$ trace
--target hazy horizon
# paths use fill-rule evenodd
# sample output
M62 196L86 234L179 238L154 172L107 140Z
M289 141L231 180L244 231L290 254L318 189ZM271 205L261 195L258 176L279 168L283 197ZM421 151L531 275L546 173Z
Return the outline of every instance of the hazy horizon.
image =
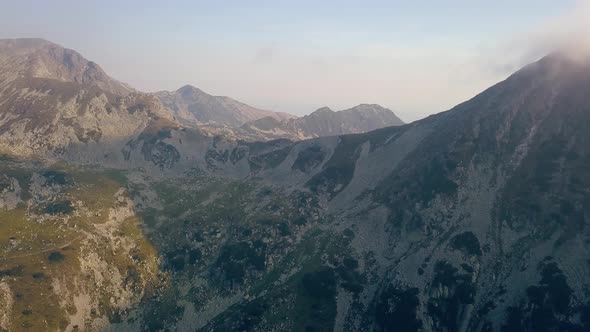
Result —
M454 1L450 4L404 3L397 1L376 1L361 6L351 1L315 3L305 1L294 4L259 1L250 3L232 2L222 5L212 2L175 2L176 6L148 1L119 4L112 0L90 5L71 2L47 3L39 1L8 1L0 15L0 38L43 38L79 52L102 67L109 75L142 91L175 90L185 85L192 85L210 94L228 96L257 108L303 115L325 106L335 110L346 109L363 103L378 104L391 109L406 122L446 110L502 80L526 63L537 60L558 45L557 41L585 30L588 5L581 1L527 1L516 4L506 1L487 1L475 4L467 1Z

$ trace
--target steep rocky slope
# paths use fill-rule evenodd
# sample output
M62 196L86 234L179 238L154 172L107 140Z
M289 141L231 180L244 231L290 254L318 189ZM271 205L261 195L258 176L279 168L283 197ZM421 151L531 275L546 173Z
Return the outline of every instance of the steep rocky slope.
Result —
M100 140L84 145L64 145L63 153L51 156L68 164L64 166L10 159L1 161L0 213L4 214L0 239L0 329L33 325L46 323L52 330L69 328L145 330L447 331L584 331L590 329L589 186L590 62L579 62L557 53L528 66L474 98L446 112L410 124L384 128L367 133L316 138L293 143L288 140L249 142L211 136L179 126L174 122L148 122L120 145ZM50 279L51 307L38 292L24 293L25 286L46 289ZM103 194L97 181L106 177L114 181ZM16 139L4 142L7 149L29 144ZM46 266L45 279L35 278L36 268ZM103 165L88 175L87 163ZM19 251L25 251L33 261L20 261ZM117 145L123 152L99 155ZM107 248L92 243L108 237ZM105 284L97 289L88 285L97 279ZM131 275L132 286L127 286L124 275ZM135 114L122 108L112 113ZM138 248L142 255L132 255L132 248ZM116 288L125 290L110 299Z

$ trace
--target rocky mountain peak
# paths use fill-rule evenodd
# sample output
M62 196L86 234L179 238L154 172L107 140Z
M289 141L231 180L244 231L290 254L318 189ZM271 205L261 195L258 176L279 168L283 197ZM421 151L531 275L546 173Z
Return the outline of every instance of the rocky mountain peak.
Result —
M95 63L86 59L75 51L41 39L6 39L0 41L0 148L15 154L44 156L57 155L62 158L66 150L76 147L84 150L87 144L102 142L104 147L122 145L147 128L172 127L176 126L169 113L164 110L159 100L153 96L136 92L125 85L111 78ZM116 154L123 156L119 150Z
M185 85L175 91L181 95L186 98L195 98L200 96L202 97L208 96L210 96L200 89L197 88L191 85Z
M373 112L388 111L392 112L391 110L380 105L376 104L360 104L356 106L351 108L350 110L353 110L359 112Z
M176 117L184 123L188 125L211 125L224 126L236 128L248 122L267 117L272 117L279 120L287 119L294 116L285 113L275 112L258 109L228 97L222 96L213 96L191 85L186 85L173 92L163 91L154 93L161 101L164 106Z
M129 94L132 90L127 86L109 77L98 64L86 59L76 51L69 49L42 39L1 39L0 44L0 79L5 82L17 79L30 79L34 78L58 80L64 82L71 82L88 85L94 85L109 92L121 95Z
M312 114L323 114L321 113L327 114L334 113L334 111L329 108L330 107L324 106L311 113Z

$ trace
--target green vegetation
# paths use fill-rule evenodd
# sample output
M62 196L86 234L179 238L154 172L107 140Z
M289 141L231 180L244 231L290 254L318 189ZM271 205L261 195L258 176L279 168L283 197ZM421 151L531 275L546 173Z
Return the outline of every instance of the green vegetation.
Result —
M530 329L536 331L554 331L558 330L569 331L578 331L586 330L590 325L590 321L587 320L588 306L583 306L576 308L570 307L573 297L573 291L568 284L566 279L558 265L550 258L541 262L538 267L541 276L541 280L538 285L531 285L526 290L526 294L527 300L516 306L509 307L507 311L507 320L501 331L513 331L525 329ZM579 325L572 323L569 318L576 314L586 317Z
M214 276L219 275L222 283L227 285L232 288L243 283L246 275L257 271L260 272L265 270L265 254L266 246L261 240L256 240L252 243L246 242L241 242L233 244L228 244L222 247L219 255L215 263L213 264L212 269Z
M366 142L367 138L365 135L346 135L340 137L340 141L330 159L325 163L322 171L312 177L305 185L315 192L324 191L333 196L344 189L351 181L355 171L356 163L360 155L362 144Z
M52 251L48 256L48 261L52 263L58 263L63 261L65 256L60 252L58 251Z
M295 326L304 326L306 331L321 331L332 330L336 313L336 304L335 300L336 290L336 277L334 271L330 268L322 268L313 272L304 274L301 280L301 285L298 294L299 301L295 306L304 305L299 308L303 314L304 324Z
M62 185L71 184L72 181L70 177L65 173L61 171L53 170L47 170L41 173L41 175L46 179L47 183L47 185Z
M480 244L478 238L472 232L468 231L456 235L450 240L449 245L453 250L458 250L462 251L465 255L478 256L482 255Z
M422 190L420 194L421 200L425 203L427 203L434 199L437 194L452 194L456 193L458 186L456 183L449 178L449 174L456 166L448 161L444 163L437 159L433 159L423 172L421 178Z
M341 265L336 268L338 275L342 281L340 285L342 288L352 293L357 294L363 291L363 285L366 281L364 277L358 272L358 267L359 265L357 260L351 257L347 257L343 259L343 260Z
M331 298L335 296L336 292L336 276L334 270L330 268L325 268L318 271L311 273L307 273L303 275L302 282L303 287L307 293L308 296L319 299L324 298Z
M175 127L175 124L166 119L160 118L155 118L143 132L139 136L136 140L131 141L127 144L130 149L126 149L123 151L125 159L128 160L130 156L129 151L134 148L139 144L141 144L141 151L145 160L151 162L162 169L167 168L171 168L174 164L180 160L180 154L174 146L163 142L163 139L170 138L171 136L171 128ZM136 106L135 106L129 109L132 113L136 111ZM145 106L137 106L140 110Z
M285 159L289 154L292 148L292 145L285 146L286 147L269 152L263 154L251 156L249 160L251 169L255 170L264 169L269 169L274 168L280 165Z
M448 296L442 297L434 297L429 300L427 306L429 315L433 318L435 325L438 329L447 329L452 331L457 330L457 318L460 311L465 305L473 303L475 294L475 286L471 281L471 274L461 274L458 269L453 266L449 263L444 261L439 261L435 264L434 271L435 275L431 285L432 290L441 287L448 289Z
M44 212L48 214L55 215L65 214L69 214L74 211L74 207L72 205L71 201L67 200L60 200L62 201L58 201L50 203L44 208Z
M292 167L293 170L299 170L306 173L321 164L325 158L327 154L320 146L313 145L299 152L297 158L293 164Z
M420 331L422 327L422 322L416 316L418 307L420 302L418 297L419 289L415 288L410 288L392 285L387 285L378 298L375 308L375 319L379 327L378 331L389 332L397 331L404 332L411 332Z
M172 331L170 328L183 313L183 308L177 304L178 297L173 287L161 287L150 297L146 297L142 304L142 309L145 318L142 322L142 331Z

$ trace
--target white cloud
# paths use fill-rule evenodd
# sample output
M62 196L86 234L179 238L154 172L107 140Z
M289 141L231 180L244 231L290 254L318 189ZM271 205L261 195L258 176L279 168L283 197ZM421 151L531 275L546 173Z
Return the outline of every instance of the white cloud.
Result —
M491 52L492 56L499 60L496 61L497 66L511 70L536 60L552 52L558 51L579 59L590 57L590 1L580 0L566 13L548 20L539 26L534 27L528 31L516 32L514 36L508 39L497 47Z

